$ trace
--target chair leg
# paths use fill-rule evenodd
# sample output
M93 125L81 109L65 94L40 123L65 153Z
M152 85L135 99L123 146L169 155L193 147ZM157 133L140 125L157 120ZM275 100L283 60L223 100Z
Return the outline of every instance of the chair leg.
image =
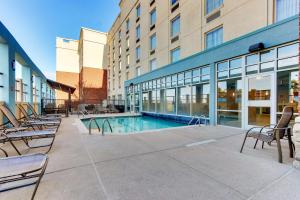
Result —
M4 149L0 148L0 152L1 151L6 155L4 156L8 157L8 154Z
M262 143L262 150L264 147L264 140Z
M294 156L293 141L292 143L291 133L289 129L287 132L288 137L288 141L290 154L290 158L293 158Z
M242 153L246 140L248 136L248 132L247 132L243 141L242 148L241 146L240 153Z
M257 138L254 146L254 150L256 148L258 141L258 140Z
M280 139L279 132L274 133L276 134L276 138L278 153L278 159L279 163L280 163L284 162L282 160L282 152Z
M31 197L31 200L34 200L34 198L36 194L38 188L41 180L45 172L48 162L48 157L44 165L40 175L37 181L36 182L36 183L33 193Z

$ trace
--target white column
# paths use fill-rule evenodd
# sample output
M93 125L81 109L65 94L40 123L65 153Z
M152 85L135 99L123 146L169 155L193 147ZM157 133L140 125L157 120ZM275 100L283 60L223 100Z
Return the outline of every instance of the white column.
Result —
M300 117L296 117L295 120L295 124L293 128L293 141L295 145L296 152L295 159L294 164L293 162L294 167L300 169Z
M41 79L41 78L36 76L35 79L36 77L35 81L36 87L36 101L38 104L38 112L41 113L41 101L42 93L42 89L41 84L42 86Z
M23 66L22 64L21 74L22 80L24 85L26 89L25 90L26 94L24 94L23 99L23 101L32 104L33 102L33 98L32 77L32 70L27 66Z

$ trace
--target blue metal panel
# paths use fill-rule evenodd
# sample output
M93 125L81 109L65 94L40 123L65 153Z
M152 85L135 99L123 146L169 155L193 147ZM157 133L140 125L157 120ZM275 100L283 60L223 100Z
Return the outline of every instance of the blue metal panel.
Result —
M160 77L168 75L172 73L176 73L197 67L213 63L229 58L249 53L248 50L249 46L256 43L263 42L267 48L293 41L298 40L298 27L299 21L298 16L295 16L282 21L263 28L222 44L213 48L209 49L188 57L176 62L140 76L136 78L129 80L125 82L125 86L129 86L132 82L134 84L154 79Z

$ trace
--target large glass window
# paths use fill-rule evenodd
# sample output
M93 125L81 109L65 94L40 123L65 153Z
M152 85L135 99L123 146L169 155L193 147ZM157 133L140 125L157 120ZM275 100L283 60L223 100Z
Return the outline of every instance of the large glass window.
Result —
M298 104L299 100L298 96L299 92L299 74L298 76L299 70L294 70L296 71L286 71L278 72L277 75L277 113L281 113L284 107L287 106L292 106L294 109L294 113L298 113Z
M171 37L175 37L175 36L179 35L180 31L180 16L178 16L174 18L171 22Z
M165 111L165 102L164 104L165 100L165 91L166 90L162 89L161 90L157 92L157 112L160 113L164 113Z
M208 49L216 46L223 43L223 27L221 27L216 29L212 31L211 31L206 34L206 49Z
M166 89L165 98L165 112L171 114L175 114L176 112L176 90L174 89Z
M180 49L178 46L178 48L171 50L171 63L173 63L179 60L180 58Z
M295 44L285 46L278 48L278 70L289 68L297 67L299 63L298 55L299 55L298 51L299 45L299 43L295 43Z
M210 13L217 8L218 8L223 4L223 0L206 0L206 14L209 14Z
M190 86L185 86L187 87L182 87L178 88L178 109L177 111L179 115L190 115L190 111L191 95L191 90Z
M279 21L295 15L299 14L299 0L276 0L276 20Z
M232 126L237 127L241 127L241 117L242 95L242 83L241 79L227 79L229 80L219 81L218 84L217 98L218 120L218 124Z
M143 99L142 102L142 110L145 111L149 111L149 94L150 93L146 92L142 94Z
M192 86L192 114L193 116L197 116L204 115L208 117L209 115L209 101L210 85L208 84L200 84Z
M136 76L140 76L141 74L141 67L136 67Z
M157 96L156 98L156 91L154 90L155 91L150 91L149 94L149 111L151 112L155 112L155 111L156 107L155 109L156 100Z

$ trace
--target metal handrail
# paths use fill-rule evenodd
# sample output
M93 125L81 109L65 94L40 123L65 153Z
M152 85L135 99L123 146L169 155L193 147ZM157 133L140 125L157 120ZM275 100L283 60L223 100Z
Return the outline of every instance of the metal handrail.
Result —
M78 118L80 115L81 114L84 119L89 113L86 111L78 111Z
M195 118L197 116L193 116L191 120L189 121L188 125L192 125L191 124Z
M102 125L102 135L105 136L104 132L104 128L105 122L107 122L109 126L111 133L113 132L111 125L107 117L103 122Z
M93 126L91 126L93 121L94 121L97 127L99 132L101 131L101 129L97 121L96 122L96 117L95 119L94 117L90 119L89 123L88 127L89 125L89 133L91 136L92 132L91 131L92 127Z

